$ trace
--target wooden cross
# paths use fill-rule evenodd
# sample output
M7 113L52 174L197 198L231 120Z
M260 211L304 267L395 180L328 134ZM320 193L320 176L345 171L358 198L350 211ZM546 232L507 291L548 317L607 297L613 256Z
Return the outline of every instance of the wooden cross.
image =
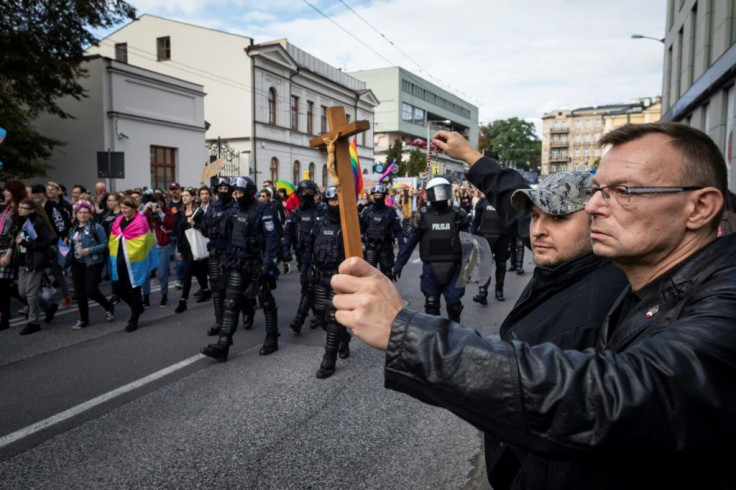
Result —
M344 107L340 106L334 106L327 109L327 118L330 131L309 141L310 147L326 146L328 153L328 168L334 163L336 169L337 179L333 177L334 183L337 188L344 248L346 257L363 257L354 180L350 158L349 147L349 137L369 129L370 125L368 121L355 121L349 124L346 119Z

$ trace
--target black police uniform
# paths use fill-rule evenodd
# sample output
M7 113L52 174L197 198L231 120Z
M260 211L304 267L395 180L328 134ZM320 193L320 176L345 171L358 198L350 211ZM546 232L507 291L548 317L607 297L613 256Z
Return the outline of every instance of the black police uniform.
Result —
M205 215L203 232L205 236L209 238L208 247L209 252L208 273L213 302L216 323L208 331L208 335L218 335L223 322L224 302L226 287L226 274L232 226L231 216L237 210L237 203L230 197L220 196L219 200L209 206Z
M463 307L461 299L466 289L456 286L462 263L462 248L459 235L460 231L467 231L470 219L469 215L461 208L453 206L444 206L434 203L421 208L417 228L413 230L398 255L394 270L394 277L398 277L416 245L420 243L420 257L423 263L420 285L422 292L425 296L425 314L440 315L440 294L445 296L448 318L459 323Z
M349 347L350 335L346 328L338 323L335 317L335 309L331 302L335 294L330 284L331 277L336 274L339 265L345 257L339 213L339 208L328 208L327 214L316 219L306 240L302 263L302 268L311 268L314 279L314 290L315 312L319 322L326 331L325 353L316 377L325 378L331 376L335 370L336 359L339 353L340 358L347 358L350 352Z
M503 289L505 280L506 264L509 258L509 247L514 242L514 238L502 224L498 212L485 197L476 204L475 212L470 229L471 233L485 237L492 252L496 267L495 272L495 296L497 300L504 301ZM491 279L489 276L488 281L479 288L479 293L472 300L487 305L487 294Z
M312 279L308 270L302 269L302 260L305 249L305 242L316 219L324 215L326 210L326 205L322 203L307 202L303 200L299 207L292 212L286 222L284 229L283 251L286 261L290 256L290 251L293 247L300 273L301 295L295 318L291 321L290 328L299 334L310 308L314 303ZM318 324L314 323L311 328L315 328Z
M379 267L386 276L391 277L394 261L393 241L398 240L399 247L404 245L404 235L399 216L393 207L386 206L384 201L373 203L365 208L360 219L362 233L365 246L365 260L374 267Z
M278 339L277 306L271 291L275 286L275 261L279 239L274 215L268 204L257 202L251 194L248 199L238 203L236 210L230 217L231 223L231 241L228 255L226 287L224 304L225 308L218 344L211 344L201 350L202 353L224 362L236 328L244 297L244 291L252 285L263 309L266 321L266 338L259 354L267 355L278 350Z

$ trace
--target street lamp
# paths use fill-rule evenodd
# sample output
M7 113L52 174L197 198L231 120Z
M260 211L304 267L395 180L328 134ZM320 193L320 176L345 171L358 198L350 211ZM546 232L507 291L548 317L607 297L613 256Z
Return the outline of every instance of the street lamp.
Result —
M631 37L633 39L647 39L654 40L660 42L664 44L666 39L662 38L658 38L639 34L632 34Z

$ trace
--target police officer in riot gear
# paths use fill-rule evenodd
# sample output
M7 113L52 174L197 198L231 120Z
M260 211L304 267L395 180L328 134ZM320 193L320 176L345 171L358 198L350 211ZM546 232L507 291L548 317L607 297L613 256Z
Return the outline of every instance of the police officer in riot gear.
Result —
M302 260L305 249L305 241L309 234L315 219L325 214L326 206L322 203L317 203L315 199L319 192L317 184L311 180L304 180L298 183L296 191L300 199L300 205L290 215L284 228L284 238L283 243L284 261L290 261L292 247L297 260L297 265L300 272L301 295L296 314L289 327L296 333L300 332L310 308L314 305L311 271L302 268ZM315 328L319 325L314 321L311 328Z
M488 242L496 266L495 273L495 298L499 301L505 301L503 290L506 272L506 264L509 258L509 247L514 242L514 238L502 224L498 212L484 196L475 206L475 212L469 232L485 237ZM477 295L472 300L483 305L487 305L488 288L492 279L489 277L487 282L480 287Z
M305 242L305 250L301 263L304 269L312 268L314 280L314 289L315 311L320 323L326 332L325 352L319 370L316 374L317 378L326 378L334 374L337 357L346 358L350 355L349 343L351 336L345 327L339 324L335 318L335 309L332 304L334 293L330 285L330 279L337 271L339 265L345 257L340 220L340 212L336 187L332 186L326 189L323 196L327 204L327 210L325 216L317 217Z
M275 217L268 204L258 202L256 196L258 189L254 181L248 177L239 177L232 180L230 184L237 206L231 217L231 233L224 305L225 309L218 342L201 349L202 353L222 362L226 361L244 298L244 292L251 284L257 293L260 304L264 311L266 326L266 337L259 354L268 355L278 350L278 340L277 307L271 291L275 286L275 261L279 239L275 223Z
M365 245L365 260L374 267L379 267L382 272L390 278L394 264L394 255L393 246L394 240L398 240L399 247L404 246L404 236L401 221L395 209L385 205L387 190L383 184L377 184L371 188L370 192L373 198L373 204L366 207L361 216L361 229Z
M435 177L426 186L426 202L430 204L420 209L418 227L414 229L401 249L394 267L393 278L397 279L416 245L420 243L420 257L423 263L420 287L425 297L425 314L440 315L440 295L444 295L449 319L459 322L463 306L461 300L465 289L457 287L456 283L461 270L462 256L462 248L459 233L468 229L470 217L463 209L451 205L452 186L445 178Z
M230 186L230 179L223 177L219 177L216 187L217 201L210 205L205 215L203 232L209 239L208 248L209 252L208 273L213 302L216 324L209 328L207 334L212 336L218 335L223 321L225 292L226 288L226 270L231 232L231 224L230 215L234 213L237 204L232 198L232 190Z

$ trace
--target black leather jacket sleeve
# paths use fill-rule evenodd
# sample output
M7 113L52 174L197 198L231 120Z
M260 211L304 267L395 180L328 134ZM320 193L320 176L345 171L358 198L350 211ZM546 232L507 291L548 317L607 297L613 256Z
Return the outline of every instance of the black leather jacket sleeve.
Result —
M402 310L394 320L385 367L385 387L409 394L425 402L448 409L473 425L510 443L552 456L566 457L599 455L609 452L641 453L698 454L703 450L729 446L736 432L736 336L733 325L736 314L736 269L732 267L727 271L717 274L669 311L661 311L660 328L656 324L621 350L563 350L549 343L532 346L523 343L484 339L476 332L443 318Z

